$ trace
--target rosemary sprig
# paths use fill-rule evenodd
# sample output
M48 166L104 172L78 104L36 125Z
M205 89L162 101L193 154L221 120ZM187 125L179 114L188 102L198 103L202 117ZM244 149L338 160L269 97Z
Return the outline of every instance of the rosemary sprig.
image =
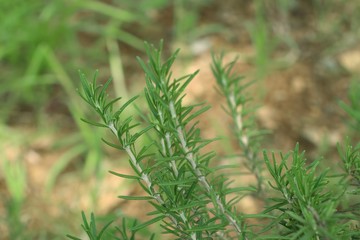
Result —
M183 106L182 101L185 88L196 75L197 71L195 73L176 79L172 79L171 67L177 55L177 51L163 63L161 62L162 48L162 44L159 50L147 44L146 48L149 59L148 64L137 58L146 75L146 86L145 93L148 104L152 114L152 123L155 127L160 138L161 145L160 150L163 156L172 159L175 153L179 161L173 160L169 161L169 165L175 179L179 179L179 170L181 175L194 177L193 181L197 184L196 188L201 187L204 194L202 201L205 203L212 202L214 209L207 209L222 223L218 226L219 230L228 224L234 228L238 235L242 235L243 233L241 222L236 216L231 207L227 205L224 196L220 196L220 192L225 192L221 188L224 184L220 184L220 189L216 189L209 181L207 177L210 173L208 165L213 154L200 155L201 148L209 142L200 138L200 130L191 121L209 108L204 106L193 112L196 106ZM212 225L211 228L215 229L216 225ZM224 177L223 183L227 180ZM212 222L216 223L215 218ZM205 230L204 226L200 227ZM206 216L202 216L204 220ZM200 186L196 183L199 182Z
M195 118L210 108L201 104L186 106L182 104L186 87L196 76L197 72L178 78L172 78L171 67L176 58L178 51L171 55L166 61L162 62L162 43L159 50L150 45L145 44L149 60L148 64L138 58L139 62L145 73L146 79L146 87L144 91L150 113L148 117L148 126L133 135L132 131L140 124L133 124L132 117L124 117L123 112L137 97L132 98L121 106L118 110L114 110L114 105L120 98L108 101L106 92L111 80L106 82L103 86L97 85L95 76L92 83L88 82L84 74L80 73L83 91L82 98L100 115L101 123L82 119L86 122L95 126L107 128L115 137L118 143L113 143L107 140L102 141L113 147L126 152L129 158L129 162L136 175L132 176L111 172L118 176L137 180L148 196L120 196L120 198L138 200L147 200L156 210L150 213L156 217L147 222L137 225L132 230L137 230L161 220L164 232L175 235L181 239L200 239L211 237L231 238L231 232L235 232L237 236L247 240L244 223L241 219L233 206L237 201L226 202L226 194L235 193L239 194L243 191L252 191L252 188L246 188L228 189L227 177L217 174L209 168L209 163L214 154L201 152L202 148L212 140L202 140ZM154 130L158 138L154 140L155 152L151 152L149 146L143 146L137 149L136 140L150 130Z
M262 161L259 157L258 151L259 137L265 133L256 129L254 117L253 118L254 107L249 107L248 103L251 99L247 97L244 91L254 82L244 82L244 77L232 71L237 61L237 58L226 64L223 63L224 53L217 57L214 53L212 56L212 64L211 66L213 74L216 80L219 91L226 99L227 107L224 108L227 114L232 118L234 125L234 134L241 149L243 151L242 156L246 159L245 166L253 173L257 180L257 188L258 192L262 191L264 183L262 173Z

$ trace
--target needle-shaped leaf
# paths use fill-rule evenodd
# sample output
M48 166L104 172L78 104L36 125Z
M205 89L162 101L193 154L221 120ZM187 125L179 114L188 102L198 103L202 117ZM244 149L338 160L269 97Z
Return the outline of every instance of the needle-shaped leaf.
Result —
M116 176L123 178L130 179L141 180L141 177L137 176L130 175L118 173L113 171L110 171L108 172Z
M142 200L140 201L144 200L148 201L149 200L154 200L154 197L148 196L125 196L121 195L117 197L125 200Z
M157 222L162 220L165 217L163 216L159 216L154 218L153 218L150 220L141 224L139 224L135 226L134 225L131 229L132 231L136 231L144 228Z
M99 123L95 122L85 119L81 118L82 121L91 125L98 127L108 128L108 126L102 123Z

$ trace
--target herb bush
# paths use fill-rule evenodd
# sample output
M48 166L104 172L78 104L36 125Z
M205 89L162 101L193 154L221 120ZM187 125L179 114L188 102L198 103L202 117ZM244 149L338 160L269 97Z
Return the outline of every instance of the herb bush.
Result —
M127 116L125 110L130 104L134 104L137 96L122 104L118 109L114 106L121 98L108 99L107 90L110 85L110 80L103 85L98 85L95 76L92 82L88 82L86 76L80 72L82 88L81 96L99 116L100 121L82 120L89 124L108 129L116 141L102 139L106 144L127 154L134 175L126 175L121 173L110 171L114 175L129 179L135 179L144 191L145 196L118 196L123 199L148 202L154 209L147 214L151 217L150 221L126 223L128 219L123 219L122 225L113 227L111 222L97 230L95 216L91 213L90 222L82 212L84 231L90 239L135 239L136 233L152 224L159 224L166 239L352 239L360 239L359 223L360 165L360 145L354 146L347 142L343 146L339 144L339 157L343 172L332 173L331 169L318 171L319 160L307 162L304 153L299 151L299 144L295 146L294 150L278 156L265 150L261 153L260 148L262 132L257 129L254 123L254 107L249 106L246 88L251 84L232 71L236 60L227 64L223 64L223 54L219 57L213 56L212 70L217 82L219 92L227 99L226 111L233 120L234 134L242 151L243 164L236 164L225 166L215 166L210 163L215 157L215 153L202 151L212 140L202 139L196 118L210 107L203 104L183 105L185 89L198 72L177 78L172 77L171 68L179 52L174 52L166 61L162 60L162 42L159 49L146 43L147 63L138 57L138 61L145 73L146 86L144 92L149 111L148 115L140 114L144 123L135 123L133 116ZM255 176L257 183L253 186L233 186L225 173L243 166ZM256 214L247 214L237 211L236 204L249 193L265 202L264 210ZM150 136L153 141L148 145L137 143L142 139ZM66 236L71 239L81 239L70 235ZM155 240L155 233L147 237ZM347 106L348 112L351 107Z

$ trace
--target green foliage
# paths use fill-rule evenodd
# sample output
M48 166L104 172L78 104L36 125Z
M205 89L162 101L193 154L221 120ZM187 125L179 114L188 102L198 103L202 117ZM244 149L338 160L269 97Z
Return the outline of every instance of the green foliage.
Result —
M266 75L269 69L270 60L270 55L273 49L272 49L274 44L269 37L269 27L265 18L265 5L263 1L256 1L255 8L256 6L256 17L255 21L247 24L247 28L249 32L254 48L256 52L254 61L256 66L256 79L263 79Z
M356 146L355 148L349 144L346 144L345 149L341 148L339 144L338 147L338 151L340 155L343 164L343 169L345 173L345 176L351 188L352 189L347 192L356 195L360 195L360 145ZM359 205L358 210L359 211L360 210Z
M344 102L340 102L340 106L352 117L355 121L354 127L359 131L360 131L360 82L358 78L354 78L351 83L349 90L348 97L349 95L350 104L345 104Z
M46 5L40 1L36 2L32 1L12 1L6 0L0 2L0 9L2 13L0 17L0 60L2 64L0 68L3 74L4 79L12 79L12 81L1 82L0 99L6 99L6 104L0 118L1 121L7 120L12 112L17 111L17 106L21 103L32 107L37 106L34 110L42 111L42 108L38 107L49 98L51 91L46 91L46 87L50 84L56 83L52 78L35 73L35 69L42 71L43 69L41 57L41 46L45 46L54 49L71 38L70 28L67 23L66 20L72 12L73 8L67 8L58 1L54 1ZM33 91L37 92L36 97L34 97ZM60 10L63 14L55 14Z
M268 207L264 212L265 213L276 210L277 220L271 223L271 227L279 224L283 226L280 230L280 236L286 236L290 239L345 239L353 235L349 227L348 222L355 216L350 216L337 212L340 196L336 193L330 191L328 170L323 171L318 177L316 174L316 169L320 161L316 160L309 165L306 165L304 154L299 152L299 145L296 146L293 152L285 155L280 155L281 161L278 163L273 153L272 163L264 151L264 158L268 169L275 182L269 185L275 190L281 193L281 197L270 198L275 204ZM291 156L292 164L290 165L289 160Z
M0 180L4 180L4 185L7 190L8 194L4 194L0 191L0 203L5 207L6 211L4 215L0 217L0 223L5 222L7 225L9 231L3 235L11 239L22 239L24 236L24 231L25 226L21 218L24 205L26 201L26 194L28 185L27 182L27 172L25 163L22 160L22 155L19 153L11 157L7 155L5 149L10 146L22 146L24 143L21 134L9 128L0 125L0 149L3 149L0 153Z
M89 124L110 130L116 142L102 139L108 145L124 152L128 155L130 165L134 172L130 175L109 171L116 176L137 181L144 191L145 195L139 196L118 196L126 200L147 201L155 210L147 214L152 218L145 222L128 227L116 228L123 239L133 239L136 232L156 223L160 225L164 234L169 234L178 239L340 239L358 239L359 231L355 224L359 224L357 217L359 211L357 203L342 211L338 210L344 205L347 193L358 196L359 178L359 150L347 144L345 152L339 151L346 173L330 177L327 169L318 174L319 159L307 165L304 154L299 152L299 144L295 147L294 151L285 155L281 154L279 162L273 153L271 161L265 150L263 155L266 167L272 179L269 183L274 192L265 191L260 197L270 200L272 204L266 206L263 212L256 214L241 214L235 207L236 203L247 194L257 190L248 186L232 187L226 176L210 165L214 153L203 153L202 148L212 141L202 139L196 118L209 108L199 104L184 106L183 101L186 88L199 71L177 78L172 77L171 68L179 51L175 51L168 59L162 62L162 42L159 49L146 43L146 52L149 59L147 63L138 58L140 64L145 73L146 86L144 92L150 113L145 117L146 127L134 122L133 118L125 115L125 110L136 100L137 96L130 99L118 107L114 106L121 98L109 99L106 92L110 84L110 80L103 85L97 85L96 74L90 84L85 75L80 73L82 88L81 96L99 116L100 121L82 120ZM256 130L252 115L255 110L246 104L249 100L244 92L249 83L244 83L243 78L232 71L236 61L223 65L223 54L218 57L213 56L212 69L220 91L227 100L227 111L234 121L235 135L247 161L247 167L258 180L257 191L263 190L264 180L261 161L258 155L259 136L262 132ZM145 136L145 133L154 134L152 144L148 145L137 144L138 140ZM345 191L333 191L330 179L340 182ZM89 224L83 219L86 232L92 231L96 237L95 222ZM251 218L261 224L249 225L246 220ZM131 232L130 238L125 234Z
M147 120L149 126L136 133L132 133L133 128L139 125L132 123L132 117L122 118L122 114L128 105L136 99L136 96L123 104L118 110L114 110L114 103L121 99L108 100L106 96L106 90L110 84L110 80L102 87L96 84L96 74L92 83L88 83L84 74L80 73L83 90L82 98L97 112L101 119L100 123L88 120L84 121L95 126L109 129L119 143L113 143L103 140L109 145L120 150L124 150L129 156L129 162L136 175L130 176L119 173L113 174L123 177L137 180L148 196L120 196L120 198L131 200L147 200L156 210L150 214L155 218L136 227L136 230L161 220L164 232L172 234L182 239L190 239L214 236L220 234L225 236L234 230L239 236L244 234L241 218L234 211L234 201L230 203L226 202L226 195L237 191L225 188L228 181L224 175L214 175L208 165L214 153L200 153L201 149L211 141L200 138L200 132L194 119L209 108L198 105L183 106L182 102L185 88L195 76L197 72L183 77L172 79L171 68L178 52L173 53L165 62L161 61L162 46L158 50L146 43L146 50L149 57L148 64L137 58L146 75L146 81L145 96L151 113ZM154 130L158 137L153 144L156 149L155 153L150 151L150 146L144 146L139 149L135 144L136 140L149 130ZM252 190L251 188L237 188L238 192ZM232 225L232 230L226 227Z
M236 59L225 65L223 63L223 54L217 58L214 54L212 61L212 71L217 83L218 88L219 86L219 92L226 98L227 104L227 109L225 110L231 117L233 121L234 134L240 148L243 152L242 155L246 160L245 166L253 173L257 180L257 188L259 192L262 190L263 181L261 165L261 161L258 156L258 150L260 141L259 137L264 133L256 129L254 115L253 115L255 108L248 106L248 103L251 99L247 97L245 91L253 82L245 82L244 77L241 76L233 72L236 63Z
M175 39L184 43L188 43L205 34L211 32L218 31L219 29L217 25L199 26L198 21L199 23L200 18L199 13L201 9L208 4L210 4L212 0L202 0L198 1L182 0L176 0L172 2L175 15ZM195 26L198 26L196 29Z
M23 233L24 225L21 220L21 213L25 199L26 183L26 172L24 164L21 161L17 160L14 162L10 162L9 160L5 159L1 166L3 170L2 173L5 177L6 185L10 193L10 197L7 200L3 199L6 206L8 222L9 236L12 239L20 239L23 237Z
M103 239L102 237L106 230L112 223L112 221L111 221L104 226L100 231L98 234L97 229L95 217L93 213L91 213L90 222L90 224L88 221L83 211L82 214L83 222L82 227L85 232L90 240L99 240ZM75 240L81 240L81 238L79 238L69 235L66 236L69 238Z
M138 227L137 220L130 219L130 217L122 219L121 227L115 227L113 232L109 227L113 224L114 220L109 221L101 228L99 232L98 231L99 224L97 224L95 216L92 212L91 214L89 223L83 211L82 216L83 223L81 226L84 231L90 240L112 239L123 240L135 240L135 237L138 232L137 225ZM70 239L77 240L81 240L81 238L77 237L68 234L65 236ZM155 234L151 234L147 233L146 237L150 235L149 239L152 240L154 239ZM120 236L118 238L116 234ZM144 237L144 234L141 235Z

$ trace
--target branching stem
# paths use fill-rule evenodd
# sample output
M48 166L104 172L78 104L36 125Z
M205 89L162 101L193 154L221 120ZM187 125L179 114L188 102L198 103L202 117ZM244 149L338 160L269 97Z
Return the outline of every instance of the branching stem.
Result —
M191 152L187 146L187 142L185 136L185 135L179 122L179 120L175 110L174 103L173 101L170 101L169 106L172 118L175 122L178 135L181 145L182 148L185 154L187 160L190 164L197 177L202 185L210 195L214 195L216 200L214 203L219 208L221 213L224 214L230 223L236 230L239 235L242 233L241 227L240 226L237 222L226 210L222 202L221 201L220 197L210 185L204 175L198 167L196 161L195 157L192 152Z

